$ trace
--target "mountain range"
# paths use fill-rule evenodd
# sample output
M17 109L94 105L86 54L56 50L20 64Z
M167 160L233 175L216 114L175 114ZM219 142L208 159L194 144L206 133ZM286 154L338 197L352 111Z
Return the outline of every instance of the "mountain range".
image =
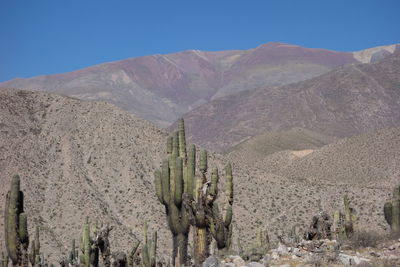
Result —
M341 138L372 131L387 127L400 126L400 52L395 52L383 59L374 63L355 63L341 66L329 72L307 80L278 87L268 86L259 89L249 90L216 99L202 105L184 115L188 131L188 137L193 142L217 151L222 151L256 136L265 134L267 132L278 132L287 131L295 127L306 129L320 135L328 136L332 138Z
M163 127L169 126L184 114L203 104L220 97L251 89L269 86L280 86L318 76L346 64L361 62L366 63L378 61L392 53L397 49L397 45L378 47L355 52L339 52L321 49L306 48L294 45L274 42L261 45L254 49L213 52L208 52L196 50L189 50L172 54L147 56L106 63L67 73L41 76L24 79L17 79L0 83L0 86L4 87L53 92L70 96L85 100L105 101L121 107L129 112Z

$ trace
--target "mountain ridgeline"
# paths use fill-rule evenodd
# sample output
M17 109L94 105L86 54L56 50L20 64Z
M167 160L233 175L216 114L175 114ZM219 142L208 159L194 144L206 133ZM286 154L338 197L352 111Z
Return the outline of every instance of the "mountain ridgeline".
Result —
M215 52L207 52L196 50L189 50L172 54L147 56L106 63L67 73L41 76L25 79L17 79L1 83L3 87L54 92L85 100L106 101L122 108L129 112L163 127L169 126L185 113L213 99L243 91L268 86L278 86L312 78L318 76L342 65L359 62L369 62L379 60L394 52L396 45L381 47L354 52L338 52L321 49L313 49L282 43L267 43L256 48L247 50L235 50Z

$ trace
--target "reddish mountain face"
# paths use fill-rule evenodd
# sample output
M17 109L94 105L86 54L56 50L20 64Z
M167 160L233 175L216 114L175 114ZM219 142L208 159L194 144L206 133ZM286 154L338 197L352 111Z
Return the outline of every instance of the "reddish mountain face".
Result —
M260 89L247 91L217 99L201 106L188 113L184 116L186 125L188 129L187 135L191 141L214 150L223 150L254 136L270 132L284 131L296 127L305 128L324 135L335 137L345 137L378 129L400 125L400 61L400 53L396 52L383 60L372 64L355 64L347 65L315 78L279 87L267 87Z
M128 111L162 126L168 126L180 116L196 107L213 99L238 92L265 86L278 86L303 80L323 74L339 66L357 61L351 53L305 48L298 46L279 43L268 43L254 49L213 52L206 52L195 50L190 50L172 54L147 56L102 64L68 73L36 77L27 79L18 79L2 83L1 86L23 89L55 92L86 100L98 100L112 103Z

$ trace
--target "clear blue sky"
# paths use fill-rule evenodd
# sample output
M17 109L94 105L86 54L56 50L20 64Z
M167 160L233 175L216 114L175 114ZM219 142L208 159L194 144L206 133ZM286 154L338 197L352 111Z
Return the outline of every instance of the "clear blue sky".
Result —
M211 51L230 49L249 49L270 41L276 41L296 44L307 47L331 49L341 51L353 51L375 46L396 43L400 43L400 0L274 0L228 0L132 0L128 1L116 0L42 0L0 0L0 81L23 77L66 72L104 62L152 54L164 54L189 49L195 49Z

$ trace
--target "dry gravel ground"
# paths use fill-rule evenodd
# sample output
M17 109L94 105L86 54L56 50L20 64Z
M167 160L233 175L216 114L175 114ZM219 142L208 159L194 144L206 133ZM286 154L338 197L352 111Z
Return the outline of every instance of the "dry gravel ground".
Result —
M42 232L42 249L52 262L56 262L60 255L67 252L72 238L78 239L82 223L86 215L114 225L115 229L112 233L112 250L128 250L131 241L142 236L141 232L144 221L148 221L150 228L159 230L159 254L170 254L171 243L163 208L154 195L153 172L165 154L165 141L167 133L151 124L109 104L98 102L86 102L59 95L0 88L0 199L4 199L9 186L11 176L18 172L22 179L22 188L25 193L30 233L35 225L40 225ZM342 140L316 150L300 158L290 151L275 153L263 159L251 161L242 156L227 158L217 154L210 154L209 166L218 166L221 170L229 159L234 162L234 189L235 193L234 216L234 240L239 236L244 247L253 242L257 226L267 227L273 241L280 230L287 232L293 224L308 225L312 215L320 209L331 211L342 207L341 198L347 192L359 217L358 227L383 233L388 230L382 214L383 203L389 196L393 185L400 183L400 139L400 128L393 128L374 133ZM0 217L4 214L4 201L0 201ZM1 250L4 250L4 239L0 234ZM3 227L3 218L0 218L0 227Z

